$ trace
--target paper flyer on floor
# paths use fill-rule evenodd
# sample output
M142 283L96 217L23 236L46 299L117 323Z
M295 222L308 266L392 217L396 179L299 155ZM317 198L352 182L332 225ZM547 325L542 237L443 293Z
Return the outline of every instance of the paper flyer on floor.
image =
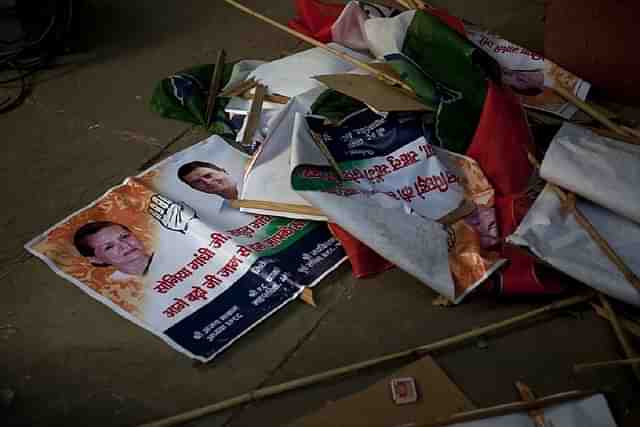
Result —
M179 351L201 361L210 360L267 317L300 295L305 287L310 287L346 260L345 252L324 223L241 213L228 205L240 193L243 173L248 158L228 145L221 137L215 136L173 156L154 167L110 190L89 206L73 214L27 244L25 248L48 264L55 272L123 316L157 335Z

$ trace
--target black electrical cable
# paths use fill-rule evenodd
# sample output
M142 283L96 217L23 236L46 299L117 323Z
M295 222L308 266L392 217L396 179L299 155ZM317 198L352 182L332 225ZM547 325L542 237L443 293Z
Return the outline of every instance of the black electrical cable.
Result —
M50 66L51 61L60 49L60 45L66 35L70 33L75 15L73 0L56 0L56 5L42 31L37 33L37 37L33 38L33 34L26 34L13 40L0 40L0 72L9 74L0 82L0 86L20 81L18 96L0 99L0 114L9 111L22 103L28 94L27 78L37 72ZM6 8L0 8L0 14L13 16L17 19L31 19L25 13L21 13L17 5Z

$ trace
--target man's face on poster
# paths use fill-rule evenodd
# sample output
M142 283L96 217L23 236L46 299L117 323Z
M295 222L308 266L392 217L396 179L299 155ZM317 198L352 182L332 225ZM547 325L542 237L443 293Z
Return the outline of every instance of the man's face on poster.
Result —
M126 272L131 271L133 266L146 261L148 257L144 250L144 246L136 236L128 230L119 225L112 225L102 229L86 238L87 244L93 248L94 254L91 261L97 264L106 264L111 265L121 271Z
M204 167L198 167L186 175L184 177L184 181L193 188L206 193L219 195L219 196L229 200L235 200L238 196L238 191L235 183L225 171L218 170L202 166Z

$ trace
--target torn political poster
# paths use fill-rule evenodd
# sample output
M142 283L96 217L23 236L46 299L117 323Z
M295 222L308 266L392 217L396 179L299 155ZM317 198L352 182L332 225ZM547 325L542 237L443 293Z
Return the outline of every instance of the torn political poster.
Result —
M89 206L73 214L27 244L26 249L43 260L58 274L126 318L152 332L183 353L202 361L210 360L267 317L300 295L306 287L313 286L346 259L343 249L323 223L245 214L230 207L228 203L239 195L246 157L222 141L220 137L213 136L112 189Z
M577 97L582 100L587 98L591 85L558 65L538 54L498 36L471 25L466 25L465 30L470 40L498 61L502 69L502 81L516 92L521 98L523 104L529 107L558 115L566 119L570 118L577 112L577 107L568 102L553 90L553 86L560 84L565 87Z
M504 263L497 254L488 249L496 244L498 233L495 227L494 192L478 165L471 159L431 145L433 127L424 126L417 115L402 113L379 114L365 108L356 110L336 122L335 109L333 119L319 114L304 116L298 113L295 120L291 158L293 188L303 197L322 210L329 218L386 259L413 275L452 301L459 302ZM436 222L458 211L468 201L474 202L473 212L461 219L455 218L443 225ZM336 106L329 93L315 101L314 112L320 113Z
M424 95L430 83L423 78L419 80L416 65L419 69L423 65L412 47L414 40L427 40L422 36L432 31L438 38L438 25L427 24L430 19L437 18L459 34L468 37L470 41L497 61L502 69L502 80L521 96L522 102L527 106L558 115L566 119L571 118L577 109L551 90L554 83L562 84L584 101L590 89L590 84L538 54L449 14L446 10L430 7L413 16L414 12L402 12L403 17L398 18L400 11L377 6L361 1L351 1L345 5L328 5L316 0L296 0L298 17L289 22L289 26L325 42L332 41L353 49L370 50L379 57L385 56L388 61L393 62L411 75L412 84L419 83L423 86L415 92ZM393 50L408 56L414 63L407 62L405 57L400 62L397 55L388 56ZM451 61L453 56L438 54L437 58L448 58L443 64ZM385 38L386 47L380 50L380 41ZM438 79L438 74L426 69L427 73ZM430 16L428 20L420 15L424 13ZM474 60L479 59L476 53Z

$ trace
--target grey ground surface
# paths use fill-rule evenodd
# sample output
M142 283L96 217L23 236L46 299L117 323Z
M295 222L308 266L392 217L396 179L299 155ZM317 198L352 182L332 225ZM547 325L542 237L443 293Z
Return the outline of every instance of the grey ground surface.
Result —
M272 59L301 47L296 40L230 8L218 0L165 1L94 1L98 21L90 40L99 59L89 64L44 73L23 106L0 117L2 168L0 271L0 389L12 389L16 396L9 410L1 409L7 425L106 426L131 426L244 393L254 389L429 342L538 307L541 301L498 301L486 296L472 297L459 307L444 309L430 305L435 293L401 271L392 271L369 280L353 280L347 267L340 268L316 288L317 309L294 302L255 329L207 366L196 364L144 330L123 319L50 271L41 261L27 255L21 246L29 239L93 200L136 170L175 138L169 153L188 146L206 135L182 123L163 119L151 113L148 106L154 84L164 76L191 65L215 61L216 51L224 46L230 58ZM487 348L472 344L436 354L436 360L477 405L486 406L517 399L513 381L524 380L540 395L579 387L616 386L609 399L621 426L640 425L638 386L627 369L613 369L576 376L571 370L572 363L614 359L623 356L607 324L583 307L486 340ZM338 398L361 389L398 367L398 363L191 422L195 426L283 425ZM517 0L443 1L433 3L449 6L453 12L536 49L542 46L542 1ZM246 4L284 23L294 13L293 2L244 0Z

